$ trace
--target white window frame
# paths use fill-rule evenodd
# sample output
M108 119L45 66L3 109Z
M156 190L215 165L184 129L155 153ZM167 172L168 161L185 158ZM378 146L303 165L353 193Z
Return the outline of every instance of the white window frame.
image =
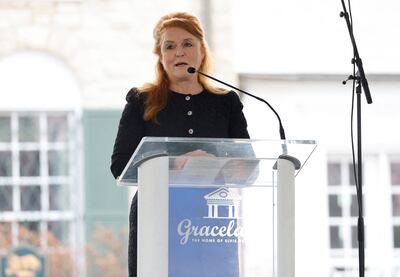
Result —
M20 242L18 238L19 228L19 223L29 221L39 221L40 243L39 249L44 255L58 250L48 245L48 222L53 221L63 222L64 221L68 223L68 237L66 242L71 252L71 256L76 257L82 246L83 228L82 213L83 207L81 167L82 166L79 148L80 134L79 117L75 111L1 111L0 116L9 116L11 120L11 142L0 142L0 150L11 151L12 159L12 176L8 177L0 176L0 186L7 185L11 185L13 190L12 211L4 211L0 212L0 223L7 223L11 224L11 235L12 247L20 246ZM53 115L66 115L68 123L68 134L66 142L48 142L47 137L47 122L46 117ZM39 141L26 143L18 141L18 116L38 116L39 120ZM40 176L25 177L20 175L19 152L22 150L35 150L40 152ZM20 187L27 185L40 185L41 191L41 209L38 211L21 211L20 199ZM64 150L68 151L68 171L67 176L49 176L48 171L48 150ZM68 198L69 203L66 210L55 211L49 209L49 186L54 184L67 186ZM6 255L8 249L0 249L0 255ZM81 267L83 262L78 260L78 266Z

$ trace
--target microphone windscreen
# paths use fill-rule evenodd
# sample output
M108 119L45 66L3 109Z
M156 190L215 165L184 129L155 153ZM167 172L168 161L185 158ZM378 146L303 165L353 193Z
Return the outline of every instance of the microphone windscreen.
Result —
M196 72L196 69L193 67L188 67L187 70L187 72L192 74Z

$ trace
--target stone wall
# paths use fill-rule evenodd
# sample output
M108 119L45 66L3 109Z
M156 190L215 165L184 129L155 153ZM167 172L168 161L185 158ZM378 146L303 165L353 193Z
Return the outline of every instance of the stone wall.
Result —
M187 11L195 14L200 17L211 34L207 34L215 49L214 56L218 75L231 80L235 79L231 65L231 45L230 2L226 0L213 2L209 1L186 1L182 0L166 1L157 0L147 1L125 0L93 0L89 1L77 0L66 0L22 1L0 0L0 59L12 53L29 50L41 51L51 54L64 62L65 66L71 69L80 84L83 108L100 108L105 109L122 107L124 100L124 96L130 87L140 85L144 82L152 79L154 70L154 56L152 52L152 30L159 17L166 13L174 11Z

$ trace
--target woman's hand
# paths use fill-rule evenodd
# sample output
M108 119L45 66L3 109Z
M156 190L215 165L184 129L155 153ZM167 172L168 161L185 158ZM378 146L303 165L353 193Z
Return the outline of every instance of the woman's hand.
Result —
M216 156L205 151L199 149L194 151L188 152L183 155L176 158L175 157L174 165L174 169L178 169L179 170L183 169L188 159L188 158L185 157L214 157Z

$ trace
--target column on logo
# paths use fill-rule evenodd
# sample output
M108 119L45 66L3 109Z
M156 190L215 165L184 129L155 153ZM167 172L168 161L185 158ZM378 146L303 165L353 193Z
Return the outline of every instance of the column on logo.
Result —
M238 218L238 206L236 205L229 205L228 208L228 217L231 218Z
M234 206L233 205L229 205L228 212L228 217L230 218L234 218Z
M209 204L208 205L208 217L211 218L212 218L213 211L211 210L213 210L213 206Z
M218 218L219 214L218 216L218 205L216 204L208 204L208 218Z

